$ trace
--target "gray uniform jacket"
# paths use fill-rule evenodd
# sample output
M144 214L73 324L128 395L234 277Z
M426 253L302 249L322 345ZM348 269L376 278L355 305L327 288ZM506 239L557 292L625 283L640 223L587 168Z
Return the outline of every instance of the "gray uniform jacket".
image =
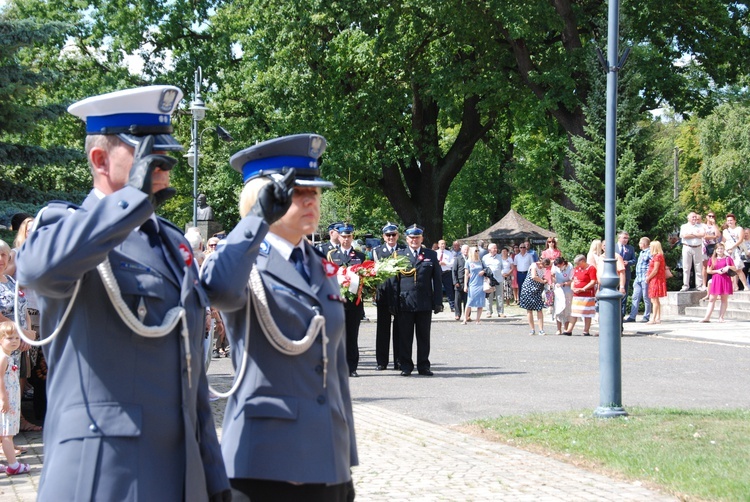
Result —
M82 281L79 293L59 336L44 349L48 364L48 410L44 433L45 460L37 500L167 501L207 500L208 496L229 489L210 407L201 348L207 299L199 283L196 266L180 252L190 249L181 232L162 218L158 220L168 264L135 229L152 214L152 207L142 192L128 186L100 200L91 192L79 210L70 211L66 204L52 203L42 214L36 231L32 232L18 254L17 272L20 283L37 291L41 314L42 338L56 329L71 298L77 279ZM124 300L135 314L139 305L146 306L145 325L160 325L168 309L181 304L186 308L192 355L191 381L189 382L180 324L163 338L143 338L126 327L108 298L96 266L108 256Z
M351 480L350 466L358 465L344 336L344 311L337 281L325 273L322 256L306 243L307 263L309 267L310 284L274 249L264 239L269 227L259 218L247 215L227 237L226 243L209 256L202 268L202 282L214 307L222 311L232 350L234 368L240 368L242 353L248 351L248 364L239 390L227 400L222 438L222 450L230 478L251 478L292 482L338 484ZM324 388L324 368L321 335L305 353L294 356L284 355L268 343L253 309L247 326L246 310L249 294L248 279L253 267L257 267L267 296L271 315L284 335L293 340L302 339L317 308L326 320L328 371ZM245 347L245 334L249 328L249 346Z

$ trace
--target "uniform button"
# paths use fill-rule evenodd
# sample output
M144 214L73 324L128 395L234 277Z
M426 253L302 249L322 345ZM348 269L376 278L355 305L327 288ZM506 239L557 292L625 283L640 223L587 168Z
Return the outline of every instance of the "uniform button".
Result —
M252 230L251 229L247 229L245 232L245 237L249 239L250 238L254 237L254 234Z
M98 431L98 427L94 424L93 423L89 425L89 430L92 432L96 432Z
M326 400L325 396L321 395L317 397L317 400L318 404L322 404L321 405L325 404Z
M127 209L128 205L129 205L127 201L123 200L120 200L117 205L123 209Z
M318 374L322 374L323 373L323 369L322 365L317 365L315 368L315 372Z

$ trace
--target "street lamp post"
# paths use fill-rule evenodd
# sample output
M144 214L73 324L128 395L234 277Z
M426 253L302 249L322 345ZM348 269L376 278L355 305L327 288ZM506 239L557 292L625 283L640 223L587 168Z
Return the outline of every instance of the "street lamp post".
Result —
M194 98L190 106L192 117L191 146L187 156L189 165L193 168L193 216L192 223L193 227L197 226L197 208L198 186L199 152L199 146L198 123L204 119L207 108L200 95L200 88L202 80L202 71L200 65L195 72L194 77Z
M616 271L615 247L616 205L616 138L617 94L618 74L627 59L629 49L620 58L618 54L619 24L619 0L609 0L608 35L608 60L604 62L607 80L606 142L605 153L605 237L606 243L604 264L600 290L598 294L600 314L600 338L599 342L600 376L600 404L593 415L600 418L607 418L628 415L622 406L621 377L621 343L622 323L621 302L624 295L618 291L619 280Z

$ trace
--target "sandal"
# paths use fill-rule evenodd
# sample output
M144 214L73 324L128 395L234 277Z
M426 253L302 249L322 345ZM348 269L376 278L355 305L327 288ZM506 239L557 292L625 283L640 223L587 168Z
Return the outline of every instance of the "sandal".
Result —
M591 336L591 333L587 332L583 332L582 335L583 336Z
M18 429L22 432L39 432L43 430L44 429L40 426L33 424L25 419L23 419L20 424L20 429Z
M18 467L14 469L9 466L6 466L6 474L9 476L27 473L30 471L30 465L23 463L19 463Z

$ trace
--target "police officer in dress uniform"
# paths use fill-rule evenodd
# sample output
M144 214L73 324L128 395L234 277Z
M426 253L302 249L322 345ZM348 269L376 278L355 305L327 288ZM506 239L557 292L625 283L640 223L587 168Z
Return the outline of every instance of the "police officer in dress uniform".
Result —
M350 377L358 377L357 370L359 360L358 337L360 325L364 314L364 301L357 303L353 301L348 301L344 304L347 356L347 360ZM344 222L336 228L339 235L340 246L329 251L327 255L328 260L340 266L350 266L363 263L366 256L352 247L354 227Z
M345 223L344 222L339 221L331 223L328 227L329 237L329 241L321 243L316 247L322 252L324 256L327 256L330 251L338 247L340 243L340 237L337 228Z
M429 359L431 320L432 313L438 313L443 310L442 299L442 273L436 252L422 247L423 235L423 228L414 224L405 230L407 247L398 251L398 255L405 256L409 259L413 268L407 272L399 273L396 277L394 304L396 308L400 342L400 356L401 376L410 376L414 368L412 357L412 346L415 333L417 342L417 370L420 375L432 376Z
M64 203L51 203L37 215L36 228L18 254L18 282L38 292L43 337L56 336L44 349L49 368L47 383L48 419L44 432L44 462L38 494L39 501L80 500L227 500L231 493L215 430L201 351L207 298L199 282L193 253L181 230L154 214L155 207L175 193L169 186L169 172L177 160L161 153L182 149L172 136L171 115L183 95L177 87L160 85L115 92L86 99L70 106L68 111L86 122L86 151L95 187L80 207Z
M391 330L393 341L393 370L400 370L398 329L396 325L396 318L391 312L390 306L395 279L391 278L378 285L376 298L377 306L376 347L376 370L381 371L387 368L389 360L389 347L391 339ZM382 229L384 244L373 249L374 261L394 256L399 249L406 248L403 244L398 242L399 234L398 226L394 223L388 222ZM393 329L391 326L393 319Z
M354 494L350 468L358 464L346 353L343 301L333 268L326 266L325 258L304 238L317 228L320 215L320 190L333 184L321 178L317 162L327 146L324 137L314 134L302 134L268 140L236 153L229 163L242 173L246 183L240 198L241 221L228 235L223 246L209 256L203 266L202 281L214 306L223 313L237 380L235 393L228 398L223 426L222 449L233 491L255 502L289 500L320 502L353 500Z

